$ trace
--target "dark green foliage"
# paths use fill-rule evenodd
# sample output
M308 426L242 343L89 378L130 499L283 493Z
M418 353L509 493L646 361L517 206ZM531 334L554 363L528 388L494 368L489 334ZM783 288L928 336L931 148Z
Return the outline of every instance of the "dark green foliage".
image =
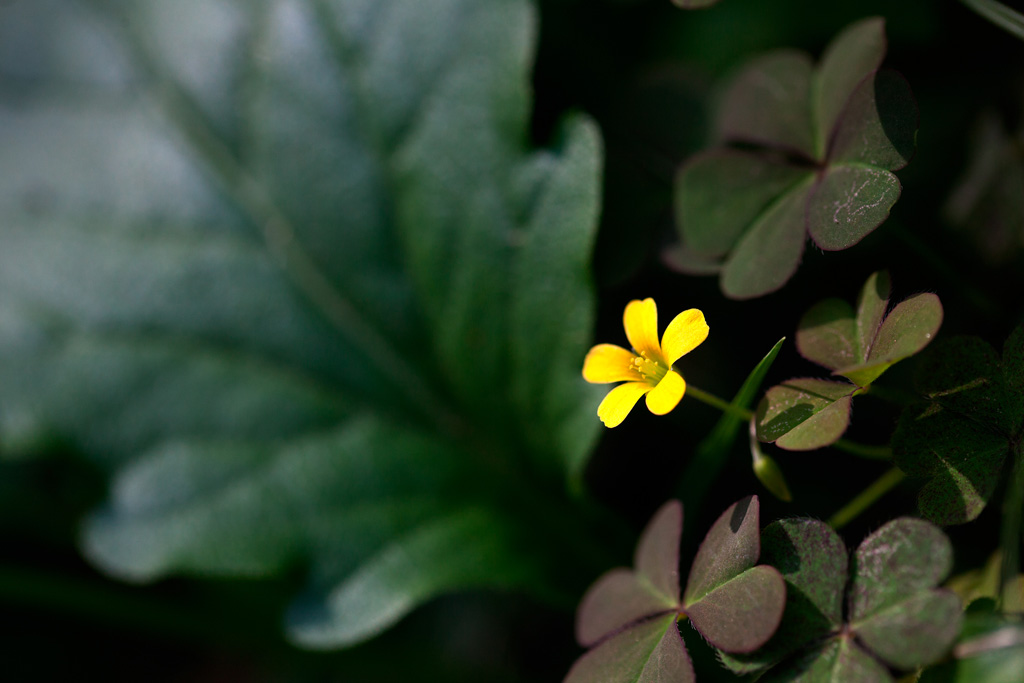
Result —
M924 521L903 517L887 524L866 538L849 562L843 541L825 524L809 519L782 520L769 525L763 533L763 559L779 569L787 583L787 606L779 629L763 648L749 655L722 654L723 664L740 674L770 669L761 681L837 682L858 680L893 681L886 666L908 671L939 660L948 650L960 631L961 603L952 591L936 588L952 567L952 547L942 531Z
M893 441L896 462L908 475L928 479L918 498L922 514L940 524L960 524L975 519L985 507L999 482L1003 465L1008 453L1020 451L1024 407L1024 325L1020 325L1007 339L1001 357L984 341L975 337L961 337L945 341L929 354L917 375L917 386L925 401L912 405L901 416Z
M673 251L670 262L684 272L698 274L719 271L722 292L735 299L758 297L781 288L798 267L808 234L819 248L829 251L851 248L884 221L902 189L892 172L905 166L913 154L918 110L905 80L893 72L879 69L886 50L883 19L875 18L857 22L833 39L816 68L806 54L784 49L753 60L733 80L723 96L718 125L722 142L756 146L754 152L719 147L691 160L680 171L676 181L676 214L683 245Z
M288 631L305 646L331 647L363 641L438 593L470 587L517 588L567 600L582 569L549 562L553 548L586 541L559 509L567 480L575 485L600 426L592 416L593 394L579 376L579 364L589 342L594 299L588 272L598 209L601 144L595 125L580 116L567 121L550 151L527 148L535 15L527 0L220 2L112 2L93 5L55 0L37 11L57 13L63 28L19 57L33 86L0 104L0 140L4 145L0 274L0 437L8 454L59 443L115 472L111 500L84 526L84 552L112 575L142 582L181 572L212 576L268 576L301 566L309 567L309 592L290 613ZM32 29L33 8L15 14Z
M796 338L797 350L806 358L849 380L844 382L805 378L789 380L768 390L757 410L757 436L761 441L770 442L788 450L812 450L832 444L841 437L848 427L853 396L866 388L895 363L919 352L935 337L942 322L943 310L937 295L927 293L912 296L887 311L891 288L888 272L876 272L869 277L861 291L855 310L842 299L826 299L816 304L801 317Z
M945 217L954 225L961 229L977 245L980 252L992 263L1004 264L1013 259L1024 245L1024 154L1020 145L1021 131L1010 133L996 112L988 111L981 116L975 125L969 149L970 158L957 185L945 205Z
M723 513L708 532L692 564L686 588L680 598L679 568L679 538L682 526L682 506L676 501L667 502L652 518L637 544L633 570L615 569L602 576L586 593L577 612L577 640L582 646L593 648L579 659L565 679L567 683L611 683L695 680L691 664L675 624L678 618L687 616L695 628L715 647L728 652L749 652L761 646L777 628L786 599L785 587L777 570L764 564L756 565L760 551L759 502L756 496L739 501Z

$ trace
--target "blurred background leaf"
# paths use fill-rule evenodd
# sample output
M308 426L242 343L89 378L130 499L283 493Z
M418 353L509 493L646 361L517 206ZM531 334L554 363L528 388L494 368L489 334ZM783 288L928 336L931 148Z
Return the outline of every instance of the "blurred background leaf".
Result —
M111 499L85 526L82 546L93 562L115 576L144 582L178 572L227 576L270 576L305 565L310 584L289 615L289 631L297 641L316 648L349 645L372 636L438 593L471 587L518 588L555 601L571 601L593 540L580 532L580 518L561 513L597 434L591 390L579 378L579 361L590 338L594 300L588 273L598 208L600 143L596 128L581 116L565 122L551 151L530 152L528 71L534 45L534 12L526 1L446 0L442 3L278 0L267 2L48 2L12 9L19 30L40 36L49 22L62 27L3 65L21 77L0 108L5 155L0 293L0 429L6 453L27 453L59 443L116 473Z

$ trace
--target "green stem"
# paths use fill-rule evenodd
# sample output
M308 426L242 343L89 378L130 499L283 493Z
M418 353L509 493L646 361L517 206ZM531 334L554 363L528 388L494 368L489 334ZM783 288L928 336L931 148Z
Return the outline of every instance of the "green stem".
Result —
M1024 15L995 0L960 0L963 4L992 23L1018 38L1024 40Z
M870 459L881 460L892 460L892 449L888 446L876 446L857 443L843 439L840 439L831 445L837 449L851 454Z
M905 479L905 474L897 468L892 468L870 485L862 492L837 512L828 520L828 524L837 530L848 524L901 482Z
M732 404L714 395L704 391L690 384L687 384L685 396L690 396L702 402L723 412L731 414L745 421L750 421L753 417L753 413L750 411Z
M751 411L733 405L726 401L695 386L688 384L686 390L685 396L690 396L702 402L723 412L731 414L747 422L753 419L754 415ZM893 457L891 449L887 446L875 446L862 444L843 439L839 439L831 445L839 450L870 459L881 460L889 460Z
M1000 583L1000 594L1004 594L1008 587L1016 585L1016 578L1020 572L1020 554L1022 526L1022 515L1024 515L1024 439L1015 446L1011 478L1004 496L1003 507L1003 519L1000 541L1002 553L1002 561Z

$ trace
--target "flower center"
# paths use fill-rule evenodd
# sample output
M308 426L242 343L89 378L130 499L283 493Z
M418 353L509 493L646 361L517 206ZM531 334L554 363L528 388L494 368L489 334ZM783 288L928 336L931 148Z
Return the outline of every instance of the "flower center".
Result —
M633 361L633 365L636 371L640 374L642 378L650 383L655 385L661 381L668 372L668 368L664 365L656 360L649 358L646 352L640 352L639 356L634 357Z

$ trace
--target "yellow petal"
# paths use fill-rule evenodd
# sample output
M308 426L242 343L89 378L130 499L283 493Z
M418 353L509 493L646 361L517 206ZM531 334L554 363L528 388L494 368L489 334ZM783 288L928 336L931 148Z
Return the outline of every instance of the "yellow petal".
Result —
M620 424L626 417L641 396L652 390L652 386L645 382L628 382L612 389L598 407L598 415L606 427L612 428Z
M705 340L709 333L709 328L705 320L704 314L699 309L689 309L677 315L669 324L664 334L662 342L662 350L668 365L672 364L681 357L691 351Z
M624 381L637 381L639 377L633 364L634 355L631 351L612 344L600 344L592 348L585 357L582 373L585 380L592 383L604 383Z
M664 415L673 410L685 393L686 383L682 376L674 371L669 371L656 387L647 394L646 403L649 410L656 415Z
M656 304L652 298L647 298L642 301L636 300L630 301L624 312L624 325L626 334L632 347L638 352L644 352L651 360L662 360L663 358L658 340Z

